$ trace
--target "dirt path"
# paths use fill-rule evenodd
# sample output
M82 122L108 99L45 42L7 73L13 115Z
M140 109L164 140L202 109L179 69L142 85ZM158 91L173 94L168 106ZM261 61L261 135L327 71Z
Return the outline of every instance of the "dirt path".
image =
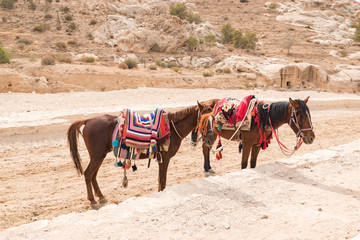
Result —
M86 198L86 191L83 176L79 177L73 167L65 137L65 133L70 122L46 125L5 128L0 128L0 159L1 163L0 174L0 213L0 230L43 219L50 219L57 216L73 212L83 212L89 210L89 204ZM359 122L353 120L360 119L360 104L357 95L351 95L355 100L344 100L342 95L311 92L310 107L316 138L314 144L304 146L295 154L300 156L306 153L322 149L327 149L332 146L348 143L359 138L360 134ZM122 173L121 169L113 167L114 159L109 153L98 173L98 179L100 186L110 203L117 204L131 197L138 196L145 196L157 191L157 164L153 162L149 170L146 166L147 160L138 164L138 171L128 174L130 186L126 189L121 188ZM80 100L85 102L82 108L88 109L92 104L93 95L85 93L80 95L69 93L60 98L49 95L18 96L13 94L0 94L0 99L7 99L8 105L1 105L1 116L9 116L9 113L24 113L29 106L34 107L33 112L50 112L60 109L66 110L57 118L75 120L86 116L75 114ZM171 160L168 173L168 186L203 178L203 161L200 146L194 148L188 145L188 137L177 155ZM221 91L213 89L179 90L164 90L155 98L150 98L140 101L133 100L133 105L139 110L162 103L167 99L172 99L174 106L196 101L200 95L202 100L223 96L235 95L244 96L246 91ZM229 172L237 171L241 169L236 143L231 143L223 152L224 159L217 162L212 154L212 166L218 175L223 175ZM140 89L117 92L101 93L101 97L93 105L102 105L108 108L94 110L93 115L97 112L109 112L109 105L103 102L111 102L114 94L122 94L125 103L128 96L137 96L148 90ZM283 157L274 140L269 149L259 154L258 166L261 170L264 165L268 165ZM310 93L266 92L256 92L257 96L262 99L286 99L295 95L304 98ZM295 140L294 135L286 125L280 129L280 136L287 145L293 145ZM88 154L81 139L80 148L84 166L88 164ZM37 99L39 106L34 106L31 99ZM15 103L21 99L25 102L22 106ZM324 204L329 200L324 197ZM66 112L71 110L70 115ZM57 103L57 107L52 106Z

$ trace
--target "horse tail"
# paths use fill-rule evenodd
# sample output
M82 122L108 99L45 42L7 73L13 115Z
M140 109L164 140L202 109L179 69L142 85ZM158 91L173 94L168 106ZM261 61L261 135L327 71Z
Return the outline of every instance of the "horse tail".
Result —
M67 134L67 138L69 145L71 156L73 160L75 166L79 174L83 174L83 170L81 162L81 159L78 150L78 139L80 131L80 127L85 124L86 120L82 120L72 123L71 125L68 129Z

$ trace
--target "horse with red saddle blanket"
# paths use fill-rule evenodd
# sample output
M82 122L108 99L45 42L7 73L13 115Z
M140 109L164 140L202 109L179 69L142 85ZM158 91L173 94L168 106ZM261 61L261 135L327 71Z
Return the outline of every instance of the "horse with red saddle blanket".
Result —
M312 144L315 138L309 109L307 104L309 97L304 100L297 99L293 101L290 97L288 102L275 102L270 104L266 104L256 99L254 95L249 95L240 101L233 98L224 98L219 100L215 106L212 114L215 119L214 130L219 140L216 150L216 157L218 160L223 157L221 152L226 144L222 145L221 138L225 138L229 141L239 141L239 152L242 152L242 169L247 168L249 156L251 152L250 167L255 169L258 155L261 149L265 150L273 136L275 136L280 148L284 154L289 155L293 153L300 147L303 142L307 144ZM294 149L289 149L278 140L277 130L280 126L287 123L296 135L297 141ZM215 172L210 167L210 149L207 145L203 144L204 163L205 177ZM203 119L209 116L204 114ZM206 118L201 120L206 122Z
M143 116L125 109L121 114L125 114L124 118L110 115L104 115L72 123L67 132L67 137L70 149L72 159L77 170L80 174L84 174L87 190L87 197L91 204L92 208L97 209L108 201L102 193L96 179L98 171L107 153L116 149L117 165L123 167L125 172L132 164L133 170L136 169L135 161L142 159L146 159L157 158L159 167L158 190L161 191L166 187L166 181L167 171L170 159L176 154L182 141L193 129L197 128L199 120L203 114L211 113L216 102L215 100L209 100L187 108L178 111L166 113L162 110L157 110L150 116ZM78 136L81 131L80 128L84 125L82 135L87 149L90 156L90 161L84 172L78 150ZM207 134L201 134L204 141L204 146L213 145L215 138L212 128L212 123L207 124ZM96 201L93 194L93 189L99 200L100 205ZM127 179L124 178L123 187L127 187ZM209 117L207 121L213 121Z

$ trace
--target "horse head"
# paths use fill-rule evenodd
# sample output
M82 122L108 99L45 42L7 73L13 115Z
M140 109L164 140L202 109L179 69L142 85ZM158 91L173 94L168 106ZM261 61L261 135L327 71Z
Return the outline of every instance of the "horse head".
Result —
M311 119L311 117L309 109L306 104L308 101L309 97L308 97L304 100L298 100L300 99L292 100L290 97L289 100L291 108L291 113L289 121L289 125L292 129L298 138L300 136L306 144L312 144L315 138L315 135L313 131L313 127Z
M215 140L215 134L213 129L214 125L214 121L213 108L216 103L215 99L208 105L204 103L202 104L198 102L199 116L197 128L197 132L201 134L205 144L209 147L210 147L214 144Z

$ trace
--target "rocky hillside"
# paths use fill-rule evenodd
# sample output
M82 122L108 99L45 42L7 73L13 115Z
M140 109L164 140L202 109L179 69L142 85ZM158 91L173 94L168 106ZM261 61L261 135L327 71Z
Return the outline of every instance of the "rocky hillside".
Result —
M307 89L352 92L360 92L360 45L353 40L360 13L360 3L350 0L328 1L322 0L276 1L272 2L248 0L227 1L213 0L194 0L183 2L186 9L196 21L181 19L175 15L170 15L169 6L174 6L181 1L150 0L108 1L34 0L28 1L0 0L0 39L2 46L11 56L10 64L0 64L0 92L51 92L95 90L100 91L139 87L171 87L194 88L194 87L288 89L298 90ZM254 50L235 48L233 42L224 43L221 28L228 23L236 30L255 33L258 40ZM191 51L188 40L191 35L200 43ZM214 35L215 41L213 45L206 44L208 35ZM126 69L134 64L125 61L130 58L137 63L137 68Z

